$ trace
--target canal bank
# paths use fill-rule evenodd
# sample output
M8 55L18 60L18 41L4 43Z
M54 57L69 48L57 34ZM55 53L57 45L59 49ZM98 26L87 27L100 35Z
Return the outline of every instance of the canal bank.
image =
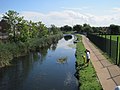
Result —
M84 58L83 60L82 56L85 56L85 48L82 42L82 37L79 35L77 35L78 39L78 42L76 48L76 55L75 53L76 57L76 74L75 75L78 80L79 84L79 90L102 90L102 88L97 78L96 73L91 62L88 67L86 64L85 66Z

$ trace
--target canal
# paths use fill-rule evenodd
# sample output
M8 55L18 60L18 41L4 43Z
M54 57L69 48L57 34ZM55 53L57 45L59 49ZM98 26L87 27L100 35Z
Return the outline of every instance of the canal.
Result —
M50 48L46 48L42 49L38 52L34 52L29 54L29 55L15 59L16 60L13 60L12 66L0 69L0 90L78 90L77 80L76 79L74 75L76 71L75 68L75 53L76 49L74 44L73 42L74 38L73 34L72 37L67 39L65 38L60 39L57 44L53 44Z

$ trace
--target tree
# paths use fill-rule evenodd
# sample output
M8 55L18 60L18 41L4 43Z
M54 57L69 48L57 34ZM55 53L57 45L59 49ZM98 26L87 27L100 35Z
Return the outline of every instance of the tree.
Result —
M40 37L47 36L48 34L48 30L46 26L44 26L46 25L41 22L37 22L37 27L36 25L38 32L39 30L38 35Z
M25 42L30 39L33 38L38 38L38 37L40 38L46 36L50 35L49 34L48 28L41 22L34 22L30 20L31 21L24 20L24 17L20 17L19 15L20 14L15 11L10 10L4 14L2 18L3 18L3 21L1 22L5 22L7 26L5 26L9 36L10 41L15 41L13 42L20 41ZM59 28L54 25L51 25L51 34L56 34L60 32ZM2 30L1 28L0 30Z
M69 31L72 31L72 27L67 25L64 26L60 28L62 32L63 31L67 31L65 32Z
M92 33L93 31L93 30L89 24L83 24L83 32Z
M20 35L19 40L23 42L24 42L31 38L30 27L29 26L29 22L27 20L23 20L21 23L20 22L18 26L20 27L18 27L20 32Z
M120 27L117 25L111 24L109 28L112 35L113 34L120 34Z
M58 34L60 31L60 29L54 25L51 25L50 29L50 33L54 34Z
M9 10L9 11L5 13L5 16L4 14L2 18L4 19L2 20L8 21L6 22L10 25L10 29L9 27L8 32L11 37L11 40L13 37L13 39L16 43L16 34L18 33L17 29L17 25L22 21L23 17L19 17L18 15L20 14L15 11Z
M82 26L83 25L74 25L73 27L73 31L77 31L77 33L81 33L83 29Z

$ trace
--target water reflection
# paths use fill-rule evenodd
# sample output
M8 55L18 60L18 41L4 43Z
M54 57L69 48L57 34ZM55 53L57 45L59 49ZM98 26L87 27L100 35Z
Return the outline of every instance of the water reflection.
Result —
M53 43L50 48L50 50L51 50L55 51L57 47L57 43Z
M72 73L68 72L67 74L66 72L66 77L64 81L64 85L67 86L73 85L72 84L72 82L76 83L75 82L74 80L76 80L71 77L73 77Z
M59 44L54 43L54 44L48 47L39 49L39 52L33 52L28 55L23 57L17 58L12 62L12 66L0 70L0 90L77 90L76 78L74 77L75 69L75 55L74 57L75 52L75 48L72 48L67 45L69 44L73 44L72 39L67 41L64 40L64 38L57 43ZM60 64L57 64L58 63Z
M64 39L67 41L71 39L72 39L72 35L64 35Z
M43 50L42 53L44 50L44 53L42 54L39 52L30 53L28 56L18 58L16 59L18 60L14 59L11 67L4 68L0 69L0 90L18 90L18 87L20 87L26 78L29 76L30 70L32 70L33 66L33 64L39 60L39 63L42 64L42 62L46 59L44 59L46 55L45 51L46 52L48 52L44 49L45 50L41 49Z

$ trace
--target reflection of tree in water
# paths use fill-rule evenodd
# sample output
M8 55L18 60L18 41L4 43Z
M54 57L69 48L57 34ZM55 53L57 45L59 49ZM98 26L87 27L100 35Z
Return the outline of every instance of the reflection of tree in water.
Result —
M64 84L65 86L70 85L71 85L73 81L72 79L72 75L69 71L66 76L67 76L64 82Z
M44 49L43 47L38 50L40 51L36 52L32 52L28 55L23 57L21 57L14 59L12 63L14 65L12 66L7 68L3 68L2 71L0 68L0 90L17 90L19 89L17 88L22 86L22 82L24 82L24 81L28 76L30 72L30 70L33 70L30 68L33 68L34 62L40 61L40 63L41 65L43 61L44 61L47 54L48 49L52 48L50 49L55 50L57 45L58 40L56 40L56 42L55 40L51 46L51 44L44 46Z
M55 43L51 45L50 49L54 51L56 50L57 44L58 43Z
M51 46L47 47L41 48L40 47L39 52L32 52L28 55L23 57L20 57L14 60L13 61L13 66L12 66L6 69L4 67L3 70L0 70L0 90L16 90L18 89L16 88L20 86L20 82L21 84L28 76L31 69L32 67L33 69L33 65L35 61L36 62L39 60L42 65L43 60L44 61L47 54L48 47L49 49L50 47Z
M40 52L33 52L31 53L27 56L22 57L18 58L17 59L13 61L13 66L12 66L6 69L4 67L3 70L0 70L0 90L17 90L17 86L18 87L20 86L20 82L21 83L28 77L30 70L32 70L34 62L38 61L39 60L42 65L43 60L44 61L47 54L47 51L49 47L44 47L46 48L42 48L38 51Z
M41 63L44 61L47 54L48 48L50 47L47 46L43 48L39 48L39 51L37 52L33 52L28 56L30 56L29 60L30 58L32 62L33 63L39 60L40 64Z
M46 48L41 48L39 52L41 53L42 58L45 58L47 54L48 48L49 47L44 47Z
M65 38L64 39L67 41L70 39L72 39L72 35L67 35L63 37Z
M16 59L18 60L14 60L13 66L12 66L8 68L3 68L3 70L0 70L0 90L17 90L17 86L18 88L20 86L20 82L21 84L26 78L26 76L27 78L32 67L32 61L33 63L32 59L29 59L29 56L27 56L18 58Z

